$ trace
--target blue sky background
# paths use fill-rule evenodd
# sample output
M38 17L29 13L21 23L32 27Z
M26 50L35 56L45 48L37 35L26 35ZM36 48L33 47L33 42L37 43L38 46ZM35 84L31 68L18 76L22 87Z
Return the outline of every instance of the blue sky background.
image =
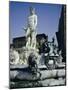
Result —
M50 41L54 35L55 37L55 32L58 31L58 25L61 12L62 5L60 4L48 4L34 3L30 3L20 2L16 2L12 1L11 3L10 1L10 7L9 12L10 16L9 20L10 18L10 42L12 42L12 38L16 37L25 36L25 34L24 30L21 28L26 27L27 23L27 18L29 14L29 7L31 6L35 8L36 9L36 13L38 17L38 18L37 33L41 34L39 33L46 33L44 34L48 35Z

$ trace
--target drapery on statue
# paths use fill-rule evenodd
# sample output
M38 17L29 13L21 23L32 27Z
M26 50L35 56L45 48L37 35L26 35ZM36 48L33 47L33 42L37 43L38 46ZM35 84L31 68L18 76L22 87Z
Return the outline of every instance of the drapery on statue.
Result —
M36 47L36 33L37 21L37 15L35 13L35 8L30 7L29 9L30 11L30 15L28 16L27 27L25 30L26 30L26 46L28 49L31 48L35 49Z

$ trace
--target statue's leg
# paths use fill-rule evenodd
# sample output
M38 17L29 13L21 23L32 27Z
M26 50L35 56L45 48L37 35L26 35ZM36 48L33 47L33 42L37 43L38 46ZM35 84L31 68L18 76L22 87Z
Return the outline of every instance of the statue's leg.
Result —
M30 29L28 27L26 34L26 47L29 48L30 46Z
M34 32L32 32L32 46L35 50L36 46L36 33Z
M30 46L30 37L27 38L26 47L29 48Z
M33 48L33 32L31 35L31 48Z

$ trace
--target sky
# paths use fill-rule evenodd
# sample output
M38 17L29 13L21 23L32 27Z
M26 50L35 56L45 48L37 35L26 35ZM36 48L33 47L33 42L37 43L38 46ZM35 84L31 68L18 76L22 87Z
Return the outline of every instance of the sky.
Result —
M26 27L27 23L27 18L29 15L29 7L31 7L31 6L35 8L36 14L38 18L37 33L39 34L46 33L44 34L48 35L48 39L49 41L53 39L51 38L55 36L55 32L59 31L58 30L59 18L60 18L62 5L60 4L50 4L36 3L22 2L18 2L10 1L9 7L10 5L9 12L9 27L10 31L9 29L10 33L10 44L12 42L12 38L18 37L25 36L25 33L23 29L22 28Z

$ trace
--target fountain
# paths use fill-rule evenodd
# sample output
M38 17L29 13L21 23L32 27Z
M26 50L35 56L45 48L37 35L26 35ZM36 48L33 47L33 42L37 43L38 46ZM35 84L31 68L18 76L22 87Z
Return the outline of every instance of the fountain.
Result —
M59 55L57 52L57 48L54 44L54 39L53 37L52 42L48 43L48 41L44 42L46 41L43 39L41 39L41 49L38 49L37 46L36 36L37 34L37 16L35 12L35 8L30 7L30 16L29 14L27 26L28 27L24 28L26 39L26 45L23 47L21 49L22 52L19 54L16 50L12 48L11 50L10 57L10 87L15 87L17 85L19 88L19 85L23 87L28 87L30 83L32 88L33 86L34 88L34 84L38 86L42 85L43 86L48 86L57 85L58 82L58 85L62 85L64 84L65 86L65 64L62 63L62 57L61 53L63 52L59 51ZM55 79L56 77L61 78L63 83L61 83L59 79L57 80ZM57 68L54 66L57 65ZM38 52L41 51L40 53ZM33 68L33 72L32 70ZM40 84L39 83L40 81Z

